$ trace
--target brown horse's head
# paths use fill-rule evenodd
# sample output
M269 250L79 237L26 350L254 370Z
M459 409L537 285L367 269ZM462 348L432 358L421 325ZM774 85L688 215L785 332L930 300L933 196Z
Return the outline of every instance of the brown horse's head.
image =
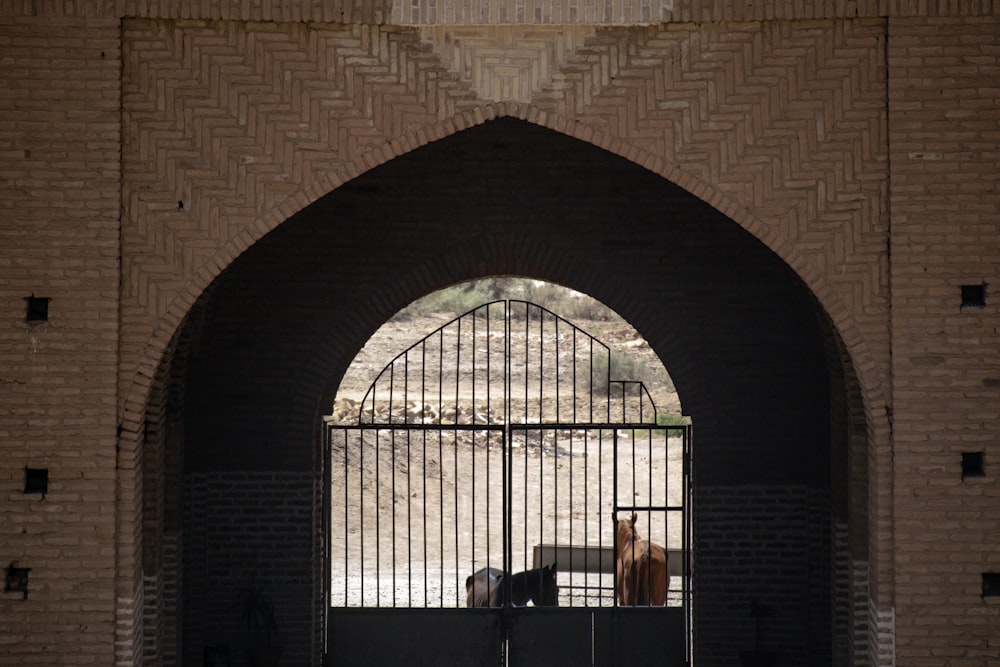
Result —
M635 523L637 519L637 515L634 511L629 519L619 519L615 513L613 513L613 519L616 523L616 540L617 548L619 552L626 544L640 540L641 538L635 528Z

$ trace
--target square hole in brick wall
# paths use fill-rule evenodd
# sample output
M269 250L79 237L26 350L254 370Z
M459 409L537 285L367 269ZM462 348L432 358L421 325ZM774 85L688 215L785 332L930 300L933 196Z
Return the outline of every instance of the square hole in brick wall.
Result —
M39 469L25 467L25 477L24 494L34 494L39 493L44 497L48 490L48 469Z
M30 568L17 567L13 561L6 569L4 592L11 593L21 593L24 599L28 599L28 580Z
M977 285L961 285L961 308L964 310L973 310L985 308L985 284L979 284Z
M49 298L35 297L33 295L24 299L26 303L26 314L25 319L26 323L34 325L48 323L48 318Z
M1000 573L984 572L982 575L982 597L1000 597Z
M961 461L962 469L962 479L974 477L985 477L985 464L983 452L963 452Z

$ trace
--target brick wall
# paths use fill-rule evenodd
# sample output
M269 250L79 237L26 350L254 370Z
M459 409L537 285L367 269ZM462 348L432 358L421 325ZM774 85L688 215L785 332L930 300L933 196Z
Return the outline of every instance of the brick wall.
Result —
M611 14L598 2L592 15L558 3L521 7L481 2L456 30L458 5L321 2L189 3L5 1L0 14L0 299L7 324L0 328L0 492L6 500L0 525L0 563L32 568L29 599L0 592L0 664L126 664L169 659L179 613L168 594L180 580L178 554L204 548L179 532L181 470L198 475L250 474L231 460L230 426L265 411L281 417L247 439L251 470L267 470L270 442L294 441L294 467L281 474L308 476L315 465L315 423L356 346L397 306L449 281L490 272L526 273L558 279L611 302L647 335L678 377L709 457L740 450L740 433L704 415L745 416L779 404L781 395L738 399L752 379L770 378L796 399L776 411L789 429L778 440L764 486L795 484L803 469L817 490L828 472L847 471L830 490L830 514L846 517L852 569L869 575L854 597L871 635L854 638L854 656L866 645L870 664L987 664L997 657L997 603L980 595L980 574L997 570L995 458L998 330L991 287L1000 257L997 219L996 0L775 3L638 3ZM244 381L226 402L211 381L171 380L172 344L191 310L223 269L304 207L380 164L412 165L432 174L437 162L395 160L407 152L497 117L514 117L605 150L605 156L583 164L602 180L620 168L606 155L617 155L687 189L764 243L791 272L756 284L739 271L742 253L718 256L698 300L691 280L650 292L651 249L680 242L650 222L630 227L643 248L621 247L614 207L559 188L583 174L541 154L537 169L556 168L549 195L507 205L511 214L538 206L535 226L561 216L560 196L585 203L571 223L571 253L557 240L558 222L532 246L469 217L465 244L427 242L413 227L375 253L366 229L345 224L334 244L347 266L370 267L319 298L321 312L352 313L324 321L331 333L321 341L303 336L286 301L275 300L258 333L264 342L290 338L261 376L302 378L265 400ZM756 336L699 339L698 327L678 330L662 308L665 297L716 331L758 331ZM818 435L824 409L842 418L830 446L796 463L797 445ZM504 174L450 192L437 211L482 197L508 181ZM381 200L346 187L328 212L385 230L344 207ZM765 321L792 312L792 346L768 348ZM185 427L162 409L157 383L184 388ZM811 332L834 343L806 358L842 360L795 370L790 352L806 349ZM786 357L772 377L761 364L742 377L731 361L765 351ZM25 466L49 469L51 487L45 499L21 493ZM743 308L728 289L798 285L803 285ZM51 298L49 324L24 323L24 297ZM984 452L987 476L961 480L961 453ZM840 390L818 400L808 369L831 371ZM961 309L961 286L985 285L986 307ZM535 27L495 26L501 11L528 17ZM185 409L200 400L220 410L217 424ZM215 329L215 344L243 343L237 332ZM580 224L604 225L604 234L575 235ZM629 28L637 12L665 22ZM214 367L245 380L232 358ZM732 378L731 393L698 377ZM313 572L314 534L300 571ZM806 316L818 303L825 323L814 327ZM719 466L714 484L733 487ZM427 212L419 230L439 223Z
M0 243L0 306L4 320L0 333L0 564L30 568L28 600L17 594L0 592L0 663L12 665L52 664L55 654L62 665L113 663L116 598L116 398L118 327L120 172L120 35L116 21L92 20L84 32L77 20L0 17ZM48 494L24 494L25 467L48 469ZM26 296L49 298L47 324L26 325Z
M699 661L714 665L741 664L737 658L740 652L764 651L772 653L779 661L803 665L831 665L833 657L831 637L832 615L832 597L831 548L828 501L821 493L802 486L771 487L748 485L737 487L703 487L696 491L696 540L694 558L696 573L694 611L696 656Z
M314 664L315 624L312 608L314 582L312 531L313 527L313 475L278 471L266 473L229 471L211 474L195 473L187 476L185 500L185 532L189 537L184 550L184 646L181 660L173 664L200 665L205 646L227 646L234 664L244 664L249 640L238 603L247 587L263 584L274 605L279 625L278 636L285 647L282 657L283 663L297 665Z
M945 20L901 19L890 22L890 141L893 170L893 317L895 409L896 587L895 628L899 664L929 665L952 659L957 664L986 664L1000 655L994 639L1000 635L1000 601L981 598L981 572L998 571L996 525L1000 503L1000 484L992 465L987 477L961 479L962 452L985 452L988 461L996 456L995 407L1000 396L1000 320L995 305L1000 242L998 175L1000 171L1000 109L996 108L1000 23L995 17L988 20L951 19ZM986 284L986 308L962 308L961 286Z

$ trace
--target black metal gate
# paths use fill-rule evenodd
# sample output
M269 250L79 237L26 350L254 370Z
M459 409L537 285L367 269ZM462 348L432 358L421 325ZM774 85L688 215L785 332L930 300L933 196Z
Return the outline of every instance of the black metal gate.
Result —
M658 665L682 665L689 662L690 575L689 470L691 428L659 424L654 404L642 382L613 379L611 349L563 318L535 304L511 300L485 304L445 324L396 357L374 381L349 424L327 419L328 561L330 608L327 645L330 664L581 665L627 664L644 656L656 656ZM672 579L665 607L621 607L616 595L613 516L635 514L641 535L667 548ZM554 564L558 570L559 606L467 608L466 577L489 566L511 573Z

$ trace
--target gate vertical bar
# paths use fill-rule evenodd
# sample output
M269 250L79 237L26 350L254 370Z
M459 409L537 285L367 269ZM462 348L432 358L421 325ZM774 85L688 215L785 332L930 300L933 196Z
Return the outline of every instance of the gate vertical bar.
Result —
M693 611L692 607L694 586L692 567L693 559L692 548L693 508L691 504L693 500L692 486L693 482L693 450L692 443L693 431L691 425L686 425L682 433L683 443L682 449L683 509L682 513L683 521L682 543L683 557L682 603L684 607L685 639L685 655L688 665L693 664Z
M395 509L396 487L396 441L395 432L393 431L390 438L391 454L392 476L391 489L393 501L392 517L391 521L392 527L392 579L393 583L392 592L392 606L394 609L397 605L397 595L396 590L397 572L396 565L397 561L396 544L396 513Z
M359 460L359 470L358 475L360 507L360 520L362 527L364 524L364 510L365 506L364 497L364 441L362 439L358 454ZM362 607L365 603L365 596L364 575L365 571L363 558L361 558L359 568L359 579L361 583L361 590L360 594ZM358 531L359 553L364 554L364 538L365 530ZM345 454L345 466L347 458Z
M380 587L381 577L381 560L380 556L381 536L380 527L381 513L378 509L379 505L379 497L380 487L378 483L379 479L379 458L380 441L376 436L374 446L375 468L375 482L374 487L376 512L375 517L376 528L375 535L375 551L376 555L375 559L376 603L378 607L382 604Z
M524 373L524 388L525 424L529 423L529 384L530 380L529 365L530 335L530 325L531 305L524 305L524 326L525 354L523 367ZM523 527L522 532L524 546L528 541L527 524L528 506L527 494L523 493L524 514L522 519ZM527 433L525 430L524 465L524 481L525 487L527 480L528 460ZM513 564L508 572L513 573ZM526 559L522 556L522 565ZM513 488L513 474L511 480Z
M487 566L492 567L492 545L490 488L489 482L492 477L492 459L489 448L489 441L487 441L485 453L486 461L486 489L487 506L486 510L487 556ZM506 462L501 449L501 473L502 489L506 489ZM492 360L491 347L487 344L487 372L488 378L492 373ZM492 323L490 315L490 309L487 305L487 341L492 332L491 327ZM502 539L506 541L506 525L503 521L503 512L501 518L501 527ZM501 511L505 509L505 490L501 495ZM502 364L501 368L502 382L506 377L506 367ZM507 568L505 551L501 559L501 566ZM506 313L503 320L504 333L504 342L506 339ZM487 382L487 391L489 397L491 382ZM507 358L507 349L505 341L504 360ZM505 438L501 438L501 448L504 446ZM488 415L487 422L491 421L493 415ZM474 411L471 419L476 420ZM488 410L493 407L490 403Z
M438 606L443 606L444 588L444 507L444 465L442 431L437 430L438 450L439 482L439 509L438 513L439 523L439 542L440 560L439 577L440 581ZM443 329L439 341L438 368L438 418L440 422L443 376L443 362L442 358L443 346ZM422 413L425 424L428 417Z
M490 400L490 375L492 371L490 364L492 355L490 353L490 308L487 304L486 309L486 398L487 412L486 421L491 423L493 416L488 412L493 406ZM490 496L487 492L486 497L486 567L490 567ZM476 498L476 432L472 431L472 497ZM489 440L487 440L485 449L486 455L486 479L489 480L490 468ZM476 528L473 522L472 535L472 560L475 564L476 554ZM476 402L473 398L472 405L472 423L476 422ZM472 366L475 370L476 352L476 346L472 345ZM472 336L474 341L476 334L476 319L472 318ZM473 369L473 396L475 396L475 373ZM474 511L471 517L475 523L477 513ZM457 397L454 405L459 405ZM475 565L471 569L475 571ZM456 412L456 422L458 421Z
M504 374L503 383L505 388L504 407L504 434L502 440L506 449L502 457L504 463L503 486L503 535L504 541L503 572L511 572L512 568L512 483L512 430L510 426L512 391L511 347L511 309L509 301L504 301L504 323L505 328L504 343ZM501 612L501 665L506 663L509 647L509 608L511 597L511 577L505 576L502 580L504 591L504 607Z
M328 632L332 602L332 492L332 430L324 420L323 424L321 473L322 487L320 491L322 531L321 550L321 564L322 570L320 579L322 587L321 599L323 606L319 617L321 625L319 632L321 644L320 655L326 655L329 637Z
M538 383L539 401L539 424L543 423L545 418L544 407L545 347L544 332L545 312L540 307L538 311L539 319L539 351L538 355L539 367L539 379ZM543 454L544 444L542 436L543 432L539 429L538 434L539 482L538 486L539 492L539 516L538 543L542 543L544 526L544 496L545 486L541 481L544 477L544 459ZM528 551L528 542L526 539L524 547L526 559ZM528 449L526 441L525 445L526 459ZM525 516L525 524L527 527L527 516ZM525 478L527 484L527 472Z
M350 469L348 466L348 453L347 442L345 439L344 444L344 506L346 508L350 491L350 486L348 483L348 476ZM350 543L347 538L348 536L347 523L345 520L344 525L344 573L350 572ZM347 605L348 593L349 589L347 577L345 573L344 580L344 604Z
M406 448L407 470L406 480L407 488L407 511L406 515L407 531L407 606L412 606L412 512L411 508L412 502L412 489L410 480L412 467L411 462L411 429L406 429Z
M427 491L427 430L421 429L421 452L422 468L421 493L423 504L421 520L422 528L421 538L423 546L422 560L423 588L422 596L425 608L427 604L428 578L428 535L427 522L429 495Z
M669 474L669 457L668 453L669 433L664 439L664 487L663 504L665 509L663 513L664 523L664 548L669 548L669 520L670 516L669 501L667 494ZM654 506L653 489L653 438L654 432L651 428L647 433L647 459L649 463L647 467L648 478L647 482L648 494L648 502L650 506ZM647 539L653 540L653 531L652 510L648 515L647 524L648 528ZM647 584L652 591L652 568L649 568ZM666 605L669 592L664 590L664 605ZM633 441L636 435L633 431ZM669 569L667 574L669 578Z
M453 486L455 501L455 599L456 606L461 600L463 596L459 592L459 584L460 580L458 562L458 430L456 429L452 438L453 453L455 464L455 479ZM457 345L458 352L455 357L455 423L458 424L458 393L461 382L462 321L458 320ZM476 315L473 311L472 318L472 397L473 412L476 404ZM443 393L444 381L441 381L441 389L438 394L438 426L444 428L444 397ZM442 332L441 345L441 362L444 366L444 335ZM472 451L476 451L475 433L473 432ZM476 472L474 467L472 473L472 479L476 478ZM444 469L444 460L441 464Z
M619 547L617 531L618 493L619 484L618 447L617 433L613 431L612 440L612 455L613 475L612 484L613 484L612 495L613 519L614 517L612 540L613 548L616 558ZM613 606L618 607L620 581L619 583L616 570L614 578L614 591ZM599 443L603 448L603 433L599 438Z

